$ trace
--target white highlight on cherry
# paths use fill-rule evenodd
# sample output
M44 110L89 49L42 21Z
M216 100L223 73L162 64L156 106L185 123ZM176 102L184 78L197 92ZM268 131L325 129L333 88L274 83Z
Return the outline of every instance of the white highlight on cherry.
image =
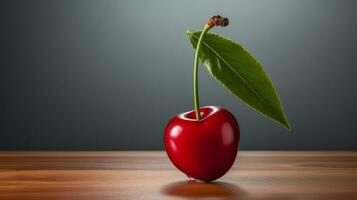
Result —
M224 145L231 145L229 144L233 143L234 137L234 131L230 124L228 123L224 123L222 127L222 133L224 133L225 134L222 139L224 140L222 141Z

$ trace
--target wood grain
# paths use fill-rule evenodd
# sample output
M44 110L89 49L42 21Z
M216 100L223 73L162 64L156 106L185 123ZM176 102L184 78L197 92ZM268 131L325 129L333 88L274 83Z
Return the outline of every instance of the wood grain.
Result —
M0 199L12 200L25 199L64 199L68 200L75 199L98 200L157 199L231 199L248 200L252 199L265 200L278 199L282 200L311 199L322 199L326 200L335 199L357 199L357 152L285 152L277 151L271 152L249 151L240 151L239 159L231 171L218 181L208 184L188 180L185 175L176 170L169 161L164 152L0 152Z

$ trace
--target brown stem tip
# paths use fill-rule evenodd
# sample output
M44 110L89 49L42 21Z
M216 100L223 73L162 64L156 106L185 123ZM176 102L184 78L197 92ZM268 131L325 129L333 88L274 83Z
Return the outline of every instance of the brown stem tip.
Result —
M216 26L220 26L224 27L228 25L229 23L229 22L228 18L222 17L219 15L215 15L217 16L214 16L210 19L209 19L207 23L209 27L210 26L211 27Z

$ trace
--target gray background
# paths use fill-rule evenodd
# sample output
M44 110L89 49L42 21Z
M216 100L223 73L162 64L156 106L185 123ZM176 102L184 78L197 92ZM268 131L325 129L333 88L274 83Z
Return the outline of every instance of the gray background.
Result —
M229 17L231 22L228 28L216 28L212 31L226 36L240 42L260 60L276 85L293 129L292 134L249 109L226 91L202 67L199 76L201 105L218 105L229 109L238 119L241 129L241 149L318 149L329 150L356 149L357 129L356 123L357 99L356 89L357 19L357 1L319 0L299 0L189 1L158 0L142 1L137 0L105 1L80 0L72 1L33 0L29 1L0 1L0 91L0 149L145 150L163 150L163 130L169 119L179 113L193 109L192 90L192 68L194 53L185 34L187 29L199 29L212 14L219 14Z

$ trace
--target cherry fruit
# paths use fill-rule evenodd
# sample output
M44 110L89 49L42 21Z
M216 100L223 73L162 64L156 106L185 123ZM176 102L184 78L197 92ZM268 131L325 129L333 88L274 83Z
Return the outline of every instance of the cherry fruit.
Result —
M192 111L180 114L174 117L168 124L165 130L164 140L166 151L171 161L177 168L188 176L202 181L209 182L219 178L225 174L232 166L236 158L239 145L240 136L238 123L232 114L228 111L222 108L214 106L200 107L201 120L196 120L195 111Z

